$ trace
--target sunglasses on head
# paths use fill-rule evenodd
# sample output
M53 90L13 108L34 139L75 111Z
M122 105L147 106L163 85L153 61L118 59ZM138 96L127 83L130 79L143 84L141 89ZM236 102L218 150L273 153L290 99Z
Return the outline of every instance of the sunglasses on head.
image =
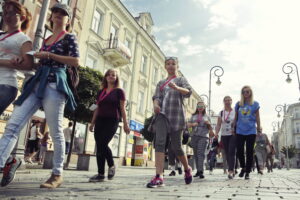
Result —
M165 57L165 61L171 60L178 61L178 58L176 57Z

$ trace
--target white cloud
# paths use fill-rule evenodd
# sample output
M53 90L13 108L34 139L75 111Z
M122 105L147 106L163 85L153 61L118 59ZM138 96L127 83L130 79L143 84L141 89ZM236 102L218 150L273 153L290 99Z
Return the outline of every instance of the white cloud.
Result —
M172 25L168 25L160 26L161 27L155 26L153 27L153 31L154 33L163 32L173 31L173 30L178 28L182 26L183 25L179 22L176 23Z
M190 43L191 38L188 34L188 36L183 36L179 38L178 43L181 44L185 45Z
M176 44L178 44L174 41L172 40L168 40L164 42L161 45L162 50L167 54L165 55L174 55L178 53L178 49Z

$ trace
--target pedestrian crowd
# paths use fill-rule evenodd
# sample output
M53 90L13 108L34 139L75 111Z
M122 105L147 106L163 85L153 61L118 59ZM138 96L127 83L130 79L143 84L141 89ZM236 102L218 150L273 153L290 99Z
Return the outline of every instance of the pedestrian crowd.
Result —
M63 182L63 172L65 155L71 151L72 122L64 130L62 123L65 108L75 112L77 106L71 85L68 81L68 66L77 67L79 62L79 52L76 36L71 33L71 25L72 11L66 4L56 3L51 9L49 20L53 33L44 41L40 50L30 54L33 50L32 41L24 32L29 28L32 17L25 6L14 0L9 0L4 3L3 8L4 31L0 33L0 115L13 102L14 109L10 118L6 125L4 134L0 140L0 168L3 168L3 175L0 186L6 186L13 181L16 171L22 163L21 159L11 155L21 131L37 110L42 107L44 112L49 131L42 134L40 130L41 121L36 121L31 124L28 139L28 155L24 160L31 164L39 151L38 162L42 165L49 145L53 143L54 150L53 159L53 167L51 175L45 182L40 185L41 188L58 188ZM244 86L240 91L241 98L232 108L232 99L229 95L223 98L224 108L219 114L216 128L212 127L210 117L207 113L206 106L203 101L198 102L194 113L190 116L185 116L184 99L191 97L192 89L186 78L178 75L179 61L177 57L165 57L165 68L168 74L166 78L158 82L152 98L154 111L154 116L151 125L154 134L155 160L155 174L145 186L152 188L164 186L164 169L165 157L167 152L171 171L170 176L176 176L176 167L180 175L184 172L184 182L191 185L193 178L205 179L205 159L211 175L216 165L217 157L221 152L224 164L223 168L229 179L233 179L237 175L249 180L254 161L257 163L258 173L262 174L266 163L269 171L272 171L274 150L268 139L267 135L262 133L259 110L261 105L255 100L251 86ZM106 178L105 171L105 163L108 165L107 177L110 181L115 175L116 169L109 143L117 131L120 122L124 123L123 128L126 134L130 133L125 107L126 98L124 90L120 86L120 82L117 71L110 68L105 74L94 105L90 107L94 112L89 128L93 132L97 150L96 156L98 169L98 173L89 179L89 182L101 182ZM197 172L192 176L192 169L182 147L182 139L184 130L190 138L188 144L193 150L193 156ZM35 75L25 82L20 96L18 96L17 73L35 69ZM238 174L237 170L238 164L241 169Z

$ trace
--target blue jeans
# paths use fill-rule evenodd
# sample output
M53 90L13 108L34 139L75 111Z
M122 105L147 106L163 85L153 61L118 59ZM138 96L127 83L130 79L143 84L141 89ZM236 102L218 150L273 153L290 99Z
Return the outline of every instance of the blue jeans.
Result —
M17 95L18 89L15 87L8 85L1 84L0 87L0 115L4 112L7 107L14 101Z
M70 144L72 143L68 142L65 142L65 154L68 154L70 150Z
M56 90L56 83L47 84L44 93L44 98L40 99L36 97L36 87L28 97L22 104L21 106L17 106L15 107L10 119L7 124L3 136L0 140L0 168L4 166L18 139L20 132L25 125L30 119L35 112L42 106L45 112L45 115L54 144L54 148L53 165L52 173L56 175L61 175L63 170L63 166L65 149L65 141L63 131L62 123L65 104L65 95L61 93Z

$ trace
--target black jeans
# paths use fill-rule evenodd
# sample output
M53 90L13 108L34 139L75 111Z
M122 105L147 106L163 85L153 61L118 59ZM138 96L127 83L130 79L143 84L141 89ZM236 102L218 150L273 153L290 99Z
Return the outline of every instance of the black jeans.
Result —
M237 134L237 155L240 163L240 167L245 170L246 173L250 173L251 171L253 160L254 146L256 138L256 134L246 135ZM245 163L245 159L244 148L246 142L246 165Z
M223 144L225 152L228 168L229 171L234 171L236 158L236 136L232 135L228 136L221 136L221 140Z
M97 156L98 173L100 174L104 174L105 172L105 160L106 160L109 167L115 166L114 165L114 163L112 154L111 150L108 145L111 140L116 132L118 127L119 122L118 119L112 118L99 118L99 116L96 120L95 127L95 133L94 135L97 149L96 158Z

